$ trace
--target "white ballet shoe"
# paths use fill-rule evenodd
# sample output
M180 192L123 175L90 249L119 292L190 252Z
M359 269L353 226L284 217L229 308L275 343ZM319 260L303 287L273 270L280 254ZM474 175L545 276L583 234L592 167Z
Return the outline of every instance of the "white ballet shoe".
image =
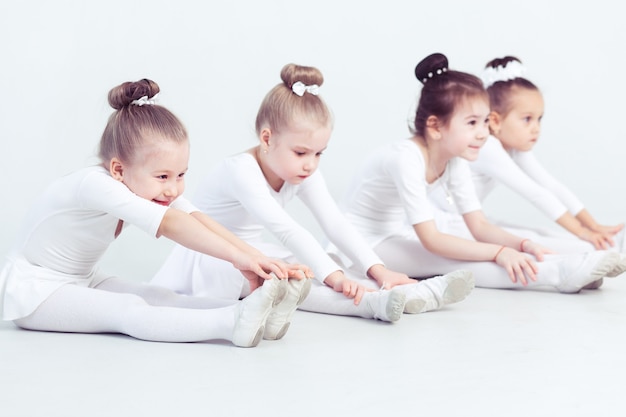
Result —
M596 290L600 288L603 284L603 278L600 279L595 281L594 281L582 287L582 289L591 290Z
M289 278L287 284L287 291L284 300L274 307L268 317L265 326L263 338L267 340L277 340L282 338L286 333L290 325L291 319L295 311L302 303L308 295L310 291L312 283L312 279L308 278L299 279Z
M619 272L621 268L622 259L621 255L615 252L601 251L595 251L576 256L570 256L561 260L559 265L561 272L561 281L556 287L561 293L578 293L584 287L611 274L619 274L624 271L623 269Z
M381 290L370 292L366 292L361 300L361 304L364 304L370 311L374 319L393 323L398 321L401 317L403 312L406 299L404 292L394 288L390 290Z
M622 253L618 253L619 257L619 261L616 264L613 269L606 274L606 277L610 277L611 278L616 277L620 275L626 271L626 254Z
M263 285L255 290L241 301L238 305L235 312L235 326L233 331L232 342L235 345L241 347L252 347L257 346L263 336L265 323L273 308L283 300L287 291L287 281L278 279L274 275L272 279L264 281Z
M446 305L459 302L466 298L474 288L475 284L472 271L462 270L457 270L442 276L426 279L413 284L408 284L397 287L403 289L407 297L407 301L404 308L404 313L411 314L422 313L439 309Z
M622 253L619 253L620 257L620 260L614 267L611 271L607 272L606 277L612 278L620 275L626 271L626 254ZM591 290L595 290L600 288L603 284L603 278L594 281L582 287L582 289Z

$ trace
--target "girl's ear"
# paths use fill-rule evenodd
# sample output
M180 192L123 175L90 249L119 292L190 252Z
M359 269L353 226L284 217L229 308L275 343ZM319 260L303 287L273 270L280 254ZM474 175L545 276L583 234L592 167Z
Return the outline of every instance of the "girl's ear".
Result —
M260 136L260 140L261 150L265 153L267 153L267 151L270 145L270 141L272 134L271 129L270 129L266 127L262 129L259 136Z
M498 135L500 131L502 118L500 114L499 113L495 111L491 111L489 115L489 126L490 130L494 135Z
M426 121L426 132L429 137L433 139L437 140L441 139L441 128L439 119L435 116L429 116Z
M117 158L113 158L110 160L109 167L109 171L114 180L122 181L123 179L123 165L121 161Z

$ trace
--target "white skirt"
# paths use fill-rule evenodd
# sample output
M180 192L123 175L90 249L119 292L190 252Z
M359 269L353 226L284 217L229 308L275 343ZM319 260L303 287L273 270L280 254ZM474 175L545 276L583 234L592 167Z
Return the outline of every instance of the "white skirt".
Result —
M44 301L54 292L63 285L70 284L88 287L94 287L112 276L101 273L96 269L86 276L73 275L59 272L31 264L21 256L9 255L7 262L0 273L0 306L3 320L13 320L28 316Z

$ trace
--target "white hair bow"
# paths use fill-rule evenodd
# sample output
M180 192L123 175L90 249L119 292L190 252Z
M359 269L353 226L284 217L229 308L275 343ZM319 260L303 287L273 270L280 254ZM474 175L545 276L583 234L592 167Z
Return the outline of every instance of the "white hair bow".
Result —
M141 98L131 101L131 105L143 106L144 105L152 105L156 104L156 103L159 93L156 93L152 98L148 98L148 96L142 96Z
M491 67L485 68L481 77L485 88L489 87L495 83L501 81L508 81L520 77L522 77L525 72L524 66L518 61L509 61L504 67L501 65L495 68Z
M292 91L299 96L302 97L306 91L307 93L314 95L318 95L319 86L316 84L310 85L306 85L300 81L296 81L292 86Z

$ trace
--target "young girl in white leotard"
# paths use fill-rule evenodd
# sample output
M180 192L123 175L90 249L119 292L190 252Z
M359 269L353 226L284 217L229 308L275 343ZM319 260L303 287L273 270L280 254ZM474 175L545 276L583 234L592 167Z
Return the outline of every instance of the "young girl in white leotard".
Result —
M433 54L420 61L415 70L416 76L423 85L410 138L396 141L377 150L357 172L346 196L345 205L347 216L368 241L388 267L418 277L427 277L453 269L465 269L473 271L477 286L495 288L532 288L545 285L567 293L577 292L584 286L604 276L615 276L626 268L617 253L599 251L557 259L536 242L507 232L486 220L472 182L468 162L476 159L488 135L489 99L480 80L473 75L448 69L448 60L443 54Z
M290 266L266 257L200 212L182 196L189 157L189 143L184 126L171 112L154 102L160 87L152 81L144 80L120 84L109 92L109 102L115 111L110 117L100 141L100 165L85 168L55 180L35 203L27 217L0 276L3 303L3 318L25 329L48 331L93 333L115 332L150 341L186 342L226 339L241 347L256 346L270 317L279 322L291 311L283 311L282 317L277 316L286 300L287 279L279 280L271 275L286 278L307 269L301 265ZM163 288L120 279L99 270L97 263L107 248L128 224L133 224L153 236L163 236L201 252L221 258L243 274L264 279L266 283L242 302L182 296Z
M524 227L514 227L520 235L531 238L561 253L573 253L614 247L621 252L623 243L622 234L623 224L608 226L599 224L585 208L583 204L569 189L546 170L535 157L532 151L539 138L544 109L543 97L537 86L524 77L525 69L519 59L509 56L489 61L483 73L483 81L490 97L490 136L479 156L470 166L479 198L483 201L497 184L503 184L522 196L571 234L567 235Z
M317 68L288 64L281 71L282 81L267 94L260 107L256 120L257 146L224 160L201 181L194 201L199 208L250 244L275 257L290 260L295 259L310 266L316 276L310 294L299 308L308 311L373 318L391 322L397 321L403 312L416 313L434 309L465 298L473 286L472 275L465 271L434 278L429 284L419 284L404 274L389 270L342 215L327 188L318 164L330 138L332 127L331 113L318 93L324 79ZM247 282L232 272L232 268L208 256L177 246L152 281L186 294L221 296L230 299L246 296L250 289ZM283 207L296 196L313 214L330 241L343 250L356 272L351 274L326 252L314 235L293 219ZM271 244L263 235L265 229L279 242ZM271 332L264 337L274 338L282 336ZM177 278L171 271L181 271Z

